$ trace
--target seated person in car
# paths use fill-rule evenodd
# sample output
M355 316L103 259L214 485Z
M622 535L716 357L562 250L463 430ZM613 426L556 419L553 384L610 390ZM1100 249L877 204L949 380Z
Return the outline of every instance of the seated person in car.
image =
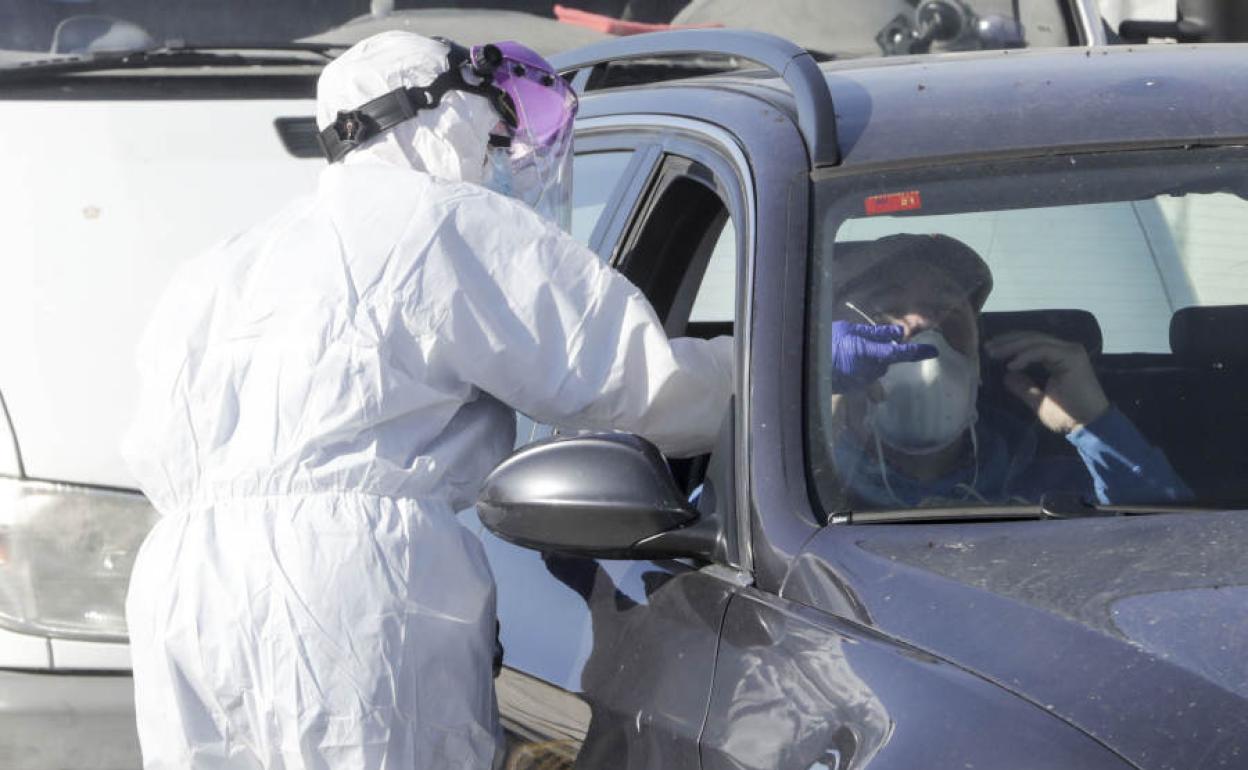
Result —
M1192 495L1166 459L1105 396L1082 345L1037 332L1012 331L985 341L982 352L1004 368L1004 387L1028 407L1037 419L1025 422L1003 410L979 403L980 369L979 313L992 288L992 275L983 260L966 245L948 236L901 234L864 244L838 244L833 264L836 313L831 325L831 391L835 400L832 457L853 506L900 507L984 502L1034 503L1047 493L1072 493L1103 504L1156 503L1184 499ZM1075 451L1046 458L1038 454L1038 427L1063 435Z

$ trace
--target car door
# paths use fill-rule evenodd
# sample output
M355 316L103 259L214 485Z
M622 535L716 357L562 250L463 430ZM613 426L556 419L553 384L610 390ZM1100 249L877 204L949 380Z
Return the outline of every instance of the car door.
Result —
M508 768L700 767L698 742L710 694L719 631L728 598L740 583L730 557L718 565L699 565L686 560L600 560L540 553L504 542L478 526L497 582L504 669L497 683L502 718L509 737ZM672 333L730 334L736 298L735 269L746 226L738 224L747 214L739 171L712 142L682 130L592 131L578 138L578 165L575 178L581 221L572 228L605 259L610 259L647 294ZM730 480L711 480L732 464L711 456L672 463L680 481L705 511L723 503ZM603 194L607 175L593 176L621 159L607 159L606 153L632 152L611 193ZM731 420L727 420L720 455L731 459ZM528 437L547 435L549 428L534 425ZM588 203L591 189L601 203Z

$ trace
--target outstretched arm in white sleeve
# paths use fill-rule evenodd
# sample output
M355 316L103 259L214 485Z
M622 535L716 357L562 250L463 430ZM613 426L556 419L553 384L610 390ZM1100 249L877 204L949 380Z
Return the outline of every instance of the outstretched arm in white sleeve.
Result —
M595 254L522 205L500 196L482 193L454 207L433 236L423 273L428 290L450 291L436 324L448 364L465 380L539 422L575 429L611 429L640 434L671 456L689 456L711 450L733 389L733 345L730 336L709 340L682 338L669 340L650 303L630 281L600 261Z

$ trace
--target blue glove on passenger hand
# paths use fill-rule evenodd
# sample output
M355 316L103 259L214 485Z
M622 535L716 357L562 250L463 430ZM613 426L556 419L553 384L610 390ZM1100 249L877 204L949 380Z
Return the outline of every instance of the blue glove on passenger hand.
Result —
M938 349L931 344L901 343L906 331L902 325L879 325L837 321L832 324L831 345L831 392L836 393L848 393L868 386L884 375L891 364L901 362L912 362L937 357Z

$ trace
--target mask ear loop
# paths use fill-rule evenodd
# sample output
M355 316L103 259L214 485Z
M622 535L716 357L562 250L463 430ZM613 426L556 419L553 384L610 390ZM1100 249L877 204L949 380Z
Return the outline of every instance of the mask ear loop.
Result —
M955 485L954 489L962 489L981 503L987 504L988 500L978 492L977 487L980 466L979 461L979 445L976 426L972 424L970 432L970 439L972 447L973 465L973 474L970 483L960 483ZM903 506L908 505L896 493L892 487L888 477L887 464L884 459L881 440L878 433L873 428L872 433L874 440L877 460L882 480L886 490L896 503Z
M872 433L874 440L877 460L883 483L888 493L898 505L905 506L907 505L894 491L888 478L887 465L884 459L882 445L878 432L872 427Z
M973 475L970 484L970 489L982 502L986 502L979 494L977 490L977 485L980 467L979 462L979 444L977 436L977 428L975 424L971 425L971 440L973 456Z
M979 461L979 447L975 413L973 410L970 423L970 439L972 447L973 465L972 478L968 486L965 482L954 485L954 489L963 489L980 502L987 504L987 500L978 492L977 487L980 466ZM882 444L878 431L872 425L872 434L874 441L877 461L884 486L889 494L898 505L906 505L894 491L888 478L887 465L883 455ZM861 316L871 324L876 325L876 321L872 317L850 302L846 301L842 303L849 309Z
M977 490L977 485L979 473L979 447L976 426L972 424L970 434L973 458L973 473L971 481L969 483L960 483L955 485L955 489L960 489L981 503L988 504L989 501Z
M955 485L955 489L960 489L981 503L986 504L990 502L976 489L977 485L979 473L979 447L976 426L971 425L971 440L973 456L973 475L969 484L963 483Z

